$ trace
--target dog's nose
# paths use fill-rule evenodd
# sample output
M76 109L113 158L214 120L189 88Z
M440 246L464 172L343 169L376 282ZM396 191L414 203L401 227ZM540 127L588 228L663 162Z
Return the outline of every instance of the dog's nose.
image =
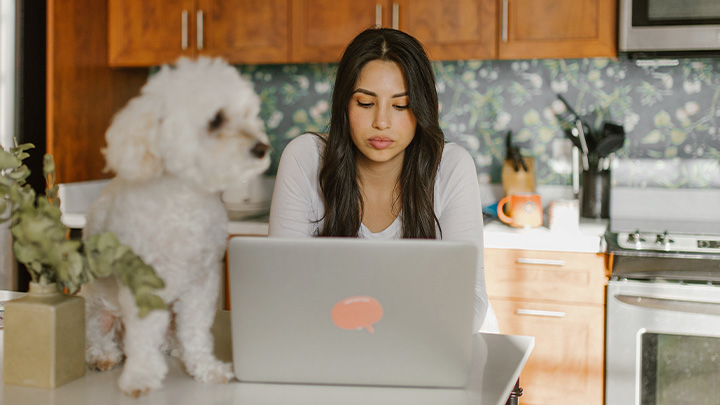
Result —
M268 145L258 141L250 151L252 155L258 158L263 158L270 147Z

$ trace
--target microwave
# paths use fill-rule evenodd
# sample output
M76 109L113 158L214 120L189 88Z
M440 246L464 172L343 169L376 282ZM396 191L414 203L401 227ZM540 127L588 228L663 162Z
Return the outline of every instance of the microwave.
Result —
M720 0L620 0L619 31L619 51L631 53L671 53L720 51Z

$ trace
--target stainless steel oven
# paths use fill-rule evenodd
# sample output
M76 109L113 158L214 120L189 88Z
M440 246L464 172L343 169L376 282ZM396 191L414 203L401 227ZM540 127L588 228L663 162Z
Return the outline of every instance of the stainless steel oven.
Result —
M605 237L612 267L612 275L607 287L605 404L610 405L639 404L645 405L686 404L720 404L720 189L693 190L689 189L660 190L616 189L612 191L610 228Z
M720 2L716 0L620 0L619 37L619 48L621 52L685 51L714 50L720 49Z
M632 280L623 279L609 281L607 307L606 404L620 405L625 404L700 404L715 405L720 403L720 287L716 285Z

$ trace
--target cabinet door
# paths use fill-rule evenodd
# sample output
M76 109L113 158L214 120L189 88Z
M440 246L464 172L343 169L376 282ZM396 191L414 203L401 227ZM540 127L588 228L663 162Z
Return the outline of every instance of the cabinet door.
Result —
M173 62L180 56L194 56L193 36L195 35L194 26L194 0L108 0L108 62L111 67L138 66L150 66Z
M522 398L522 404L575 404L582 405L603 404L604 307L600 305L577 305L491 299L499 324L500 332L504 334L534 336L536 340L534 348L521 374L520 384L524 391Z
M280 63L287 62L289 58L289 39L288 34L289 0L198 0L198 12L195 17L197 34L195 43L200 55L219 56L234 64L255 63Z
M292 0L292 45L291 58L293 62L338 62L345 48L356 35L379 22L384 26L388 24L390 11L386 2L374 0L359 0L347 1L325 0Z
M414 36L423 44L432 60L458 60L495 58L497 55L496 2L492 0L397 0L392 2L392 19L398 18L399 29L409 33Z
M552 58L611 57L617 56L616 34L617 27L616 0L501 0L501 38L499 42L499 58L506 59Z

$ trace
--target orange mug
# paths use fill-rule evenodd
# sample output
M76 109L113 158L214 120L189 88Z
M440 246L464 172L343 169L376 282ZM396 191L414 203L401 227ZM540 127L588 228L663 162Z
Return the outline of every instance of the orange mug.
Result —
M505 197L499 201L497 211L499 219L513 227L538 227L542 225L542 212L541 197L536 194L513 194ZM504 214L504 206L509 203L509 215Z

